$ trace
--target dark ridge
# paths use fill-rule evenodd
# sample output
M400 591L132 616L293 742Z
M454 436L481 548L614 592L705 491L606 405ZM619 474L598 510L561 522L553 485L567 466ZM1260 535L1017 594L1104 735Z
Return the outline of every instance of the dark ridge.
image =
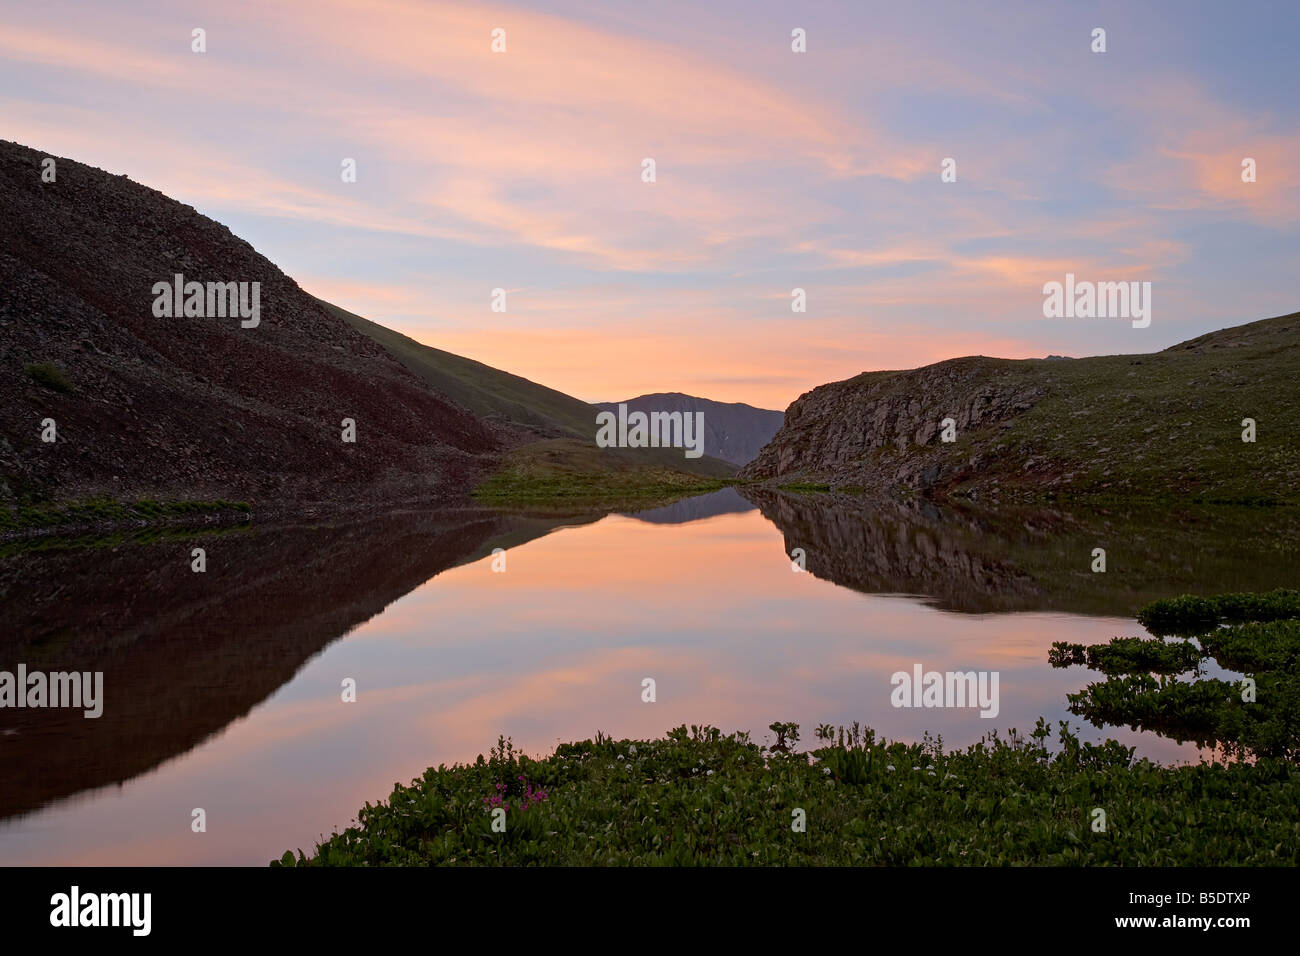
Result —
M326 501L348 504L395 497L443 498L462 493L513 438L507 426L489 425L412 374L379 345L330 312L228 228L148 187L68 159L56 159L56 182L41 182L43 152L0 140L0 492L0 505L67 500L81 497ZM239 318L155 318L153 285L181 273L187 282L260 282L260 324L243 328ZM58 442L41 442L41 422L48 417L57 423ZM343 418L356 421L356 444L341 441Z

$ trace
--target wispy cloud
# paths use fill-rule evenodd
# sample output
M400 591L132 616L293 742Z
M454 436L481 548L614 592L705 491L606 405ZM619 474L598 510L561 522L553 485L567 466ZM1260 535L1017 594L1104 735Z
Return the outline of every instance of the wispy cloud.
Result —
M1280 97L1242 98L1231 85L1261 68L1243 51L1207 64L1198 41L1245 27L1214 14L1182 43L1151 10L1111 11L1113 54L1091 55L1068 5L1032 4L1007 23L961 3L879 13L836 6L799 11L811 37L806 55L788 51L792 12L724 2L720 7L605 8L570 0L539 6L391 0L195 3L182 12L137 0L99 8L56 0L12 11L0 29L0 120L6 137L129 175L224 221L316 293L422 339L592 399L713 382L717 398L782 407L807 387L873 367L904 367L962 350L1011 354L1082 353L1162 346L1224 323L1280 310L1284 282L1257 288L1259 272L1292 270L1297 255L1299 106ZM1108 325L1042 321L1040 288L1065 272L1159 282L1163 310L1140 345ZM494 287L524 290L504 317L486 308ZM208 53L190 53L190 29L208 29ZM790 289L806 288L809 312L789 312ZM940 183L940 161L956 158L958 182ZM1240 182L1244 156L1258 161L1258 182ZM357 160L358 182L340 181L342 158ZM491 29L506 30L507 53L491 52ZM656 160L656 182L641 182L641 161Z

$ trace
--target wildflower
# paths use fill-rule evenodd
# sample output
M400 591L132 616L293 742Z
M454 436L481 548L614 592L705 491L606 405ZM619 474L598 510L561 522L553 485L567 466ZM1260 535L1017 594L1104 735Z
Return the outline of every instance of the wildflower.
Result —
M629 753L634 756L637 752L637 749L635 745L631 745L629 748Z
M892 764L887 766L888 771L895 771L896 768L895 768Z

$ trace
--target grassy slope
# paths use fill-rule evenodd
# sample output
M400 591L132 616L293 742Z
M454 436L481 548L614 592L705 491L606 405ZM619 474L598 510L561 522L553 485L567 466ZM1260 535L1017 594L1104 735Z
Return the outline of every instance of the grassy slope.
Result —
M1106 497L1183 497L1238 501L1296 501L1300 485L1300 399L1295 383L1300 377L1300 312L1206 334L1157 353L1054 360L962 359L981 364L1003 390L1042 384L1049 394L1007 426L960 431L955 444L906 450L946 464L981 459L946 490L950 493L996 485L1005 493L1050 491L1059 496ZM891 447L873 452L867 460L872 471L893 472L901 453ZM897 398L910 395L904 372L867 372L853 380L884 379L889 396L889 379L897 379ZM1259 434L1254 445L1241 441L1242 419L1255 418ZM791 479L814 483L824 479L815 469Z
M1075 490L1159 495L1176 492L1240 500L1264 497L1294 500L1300 481L1300 395L1294 386L1300 374L1300 313L1215 332L1154 354L1029 363L1041 374L1047 365L1059 386L1018 422L1008 437L1029 451L1080 464ZM1256 444L1241 441L1242 418L1255 418L1258 429Z
M476 489L475 497L489 504L518 504L533 508L541 503L567 509L578 507L625 509L670 501L719 489L729 482L726 473L712 475L686 472L677 467L653 465L629 460L614 449L601 449L574 439L552 439L532 443L512 452L505 466Z
M422 344L406 336L319 299L328 310L385 347L416 375L477 415L521 424L542 430L582 437L594 434L595 410L587 403L524 378L460 356Z
M434 348L319 299L324 307L385 347L416 375L463 406L483 417L522 426L543 435L541 442L517 450L480 496L492 500L515 498L534 501L547 497L583 498L584 502L650 500L667 486L696 491L720 487L720 482L690 482L689 474L717 480L733 475L736 466L708 456L688 460L678 448L599 449L594 446L596 407L558 391L476 361Z

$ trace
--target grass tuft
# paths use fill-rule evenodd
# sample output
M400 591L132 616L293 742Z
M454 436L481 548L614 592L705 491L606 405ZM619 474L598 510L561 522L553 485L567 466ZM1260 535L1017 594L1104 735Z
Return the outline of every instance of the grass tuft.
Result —
M65 372L53 362L38 362L25 365L24 369L27 375L35 382L43 387L62 393L69 393L73 392L73 387Z

